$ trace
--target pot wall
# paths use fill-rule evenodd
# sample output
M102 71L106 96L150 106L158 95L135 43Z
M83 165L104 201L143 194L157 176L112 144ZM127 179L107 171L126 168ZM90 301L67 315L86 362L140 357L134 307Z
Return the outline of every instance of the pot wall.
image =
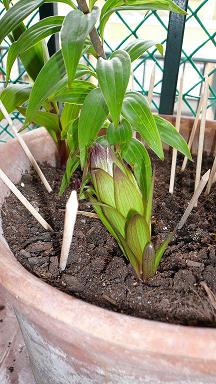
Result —
M172 325L135 318L102 309L67 295L48 285L26 271L17 261L9 249L2 236L0 243L0 283L3 287L8 299L15 310L26 344L35 378L37 384L141 384L216 384L216 329L186 327ZM0 165L10 178L16 182L20 180L22 172L29 167L27 159L16 141L12 140L9 144L0 145ZM50 161L55 164L55 147L49 136L43 131L39 130L24 136L36 158L42 161ZM0 195L1 203L8 192L7 188L0 182ZM41 152L41 147L46 148L46 153Z

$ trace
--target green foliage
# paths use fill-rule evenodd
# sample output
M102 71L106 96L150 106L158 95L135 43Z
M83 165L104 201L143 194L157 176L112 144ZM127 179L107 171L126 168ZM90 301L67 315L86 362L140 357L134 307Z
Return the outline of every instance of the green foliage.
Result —
M99 84L112 117L114 126L117 126L119 122L123 99L127 88L130 76L131 70L131 64L130 57L128 53L122 50L118 50L112 54L112 55L108 61L102 58L98 59L96 72L97 72Z
M25 126L32 122L45 127L56 143L61 158L68 154L65 164L65 170L60 189L60 194L69 186L71 178L80 164L83 171L83 180L82 191L86 190L88 180L90 175L93 185L86 192L102 222L117 241L122 251L131 263L138 276L146 280L154 274L172 237L172 233L156 250L151 241L151 222L154 179L148 147L153 150L160 159L164 157L162 143L166 143L191 158L186 142L170 123L158 116L153 115L145 97L139 93L128 91L128 86L131 73L131 63L144 54L149 48L154 47L163 55L163 45L151 40L137 40L132 42L123 50L116 50L107 60L103 50L103 43L97 33L96 26L103 37L105 26L113 12L125 10L155 10L160 9L185 14L172 0L107 0L102 8L99 25L97 25L100 12L96 6L97 0L88 0L90 13L83 12L70 0L59 0L69 5L72 9L65 17L52 16L38 22L28 29L24 23L26 18L48 0L20 0L14 4L6 0L3 2L6 12L1 19L0 42L7 36L13 41L8 53L7 64L7 81L9 82L12 67L16 58L20 58L31 79L32 85L8 85L2 92L0 97L9 113L17 109L26 118ZM60 31L61 49L50 58L48 54L46 38ZM81 59L84 54L92 55L97 59L96 72L89 66L82 64ZM106 147L98 144L94 142L106 143Z
M132 62L136 60L141 56L150 48L154 46L155 46L161 55L163 55L163 48L162 44L157 43L151 40L148 40L136 39L128 45L125 49L128 53L130 55L131 61Z
M97 144L91 149L90 166L90 172L94 190L90 193L90 200L99 217L110 233L114 236L123 252L130 262L135 270L137 275L145 281L154 275L161 259L168 245L172 238L172 233L162 244L157 251L151 241L151 235L149 223L151 222L151 208L148 212L148 219L146 215L146 209L149 200L144 197L135 177L130 169L121 161L116 156L112 151L110 147L105 147ZM149 198L152 198L152 188L149 192Z
M7 61L7 81L9 81L11 69L16 58L33 47L42 40L48 36L60 31L64 17L60 16L51 16L40 21L27 30L25 30L20 36L17 41L12 44L8 52Z
M88 35L91 31L95 24L99 16L99 8L94 8L91 13L85 14L78 10L71 11L65 18L61 32L62 51L66 69L67 69L68 81L69 87L74 79L76 71L82 52L85 41Z
M136 11L143 10L166 10L178 13L185 15L187 13L179 7L171 0L126 0L128 1L122 0L107 0L103 7L101 12L100 25L100 32L103 37L105 26L110 17L113 13L117 11L128 10L138 10Z
M157 155L158 157L162 159L164 158L161 140L155 121L154 117L151 112L150 108L146 99L144 96L136 92L128 92L124 99L122 111L123 116L129 121L134 131L137 131L149 146Z

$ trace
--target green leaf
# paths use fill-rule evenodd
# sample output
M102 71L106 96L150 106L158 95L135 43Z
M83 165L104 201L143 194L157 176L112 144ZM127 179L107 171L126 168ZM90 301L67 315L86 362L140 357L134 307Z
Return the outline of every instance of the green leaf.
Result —
M165 158L164 157L162 145L160 137L154 117L151 112L150 108L146 99L144 96L136 92L128 92L124 99L122 111L123 116L129 121L132 127L135 131L139 132L141 136L146 142L149 146L157 155L161 159Z
M130 124L126 119L122 119L122 120L116 128L111 122L107 130L107 136L108 142L112 145L118 144L122 144L126 143L130 141L132 137L132 129Z
M67 132L70 126L73 122L78 117L80 109L80 105L71 104L65 103L61 114L60 120L62 128L61 138L64 139L68 138L67 137Z
M122 251L125 256L130 262L139 277L140 277L140 275L139 266L135 256L131 250L130 249L126 241L116 227L112 226L106 217L100 205L98 205L97 200L90 196L89 198L93 206L95 211L100 219L102 223L107 229L117 242Z
M151 232L151 224L152 210L153 202L154 184L154 174L151 180L150 187L149 189L147 198L145 208L145 217L146 221L149 226L150 234Z
M164 253L166 250L169 244L172 240L174 235L174 233L170 233L167 238L167 239L164 240L156 251L155 255L155 259L154 263L155 271L156 271L159 265Z
M139 58L141 56L150 48L154 46L156 46L157 49L162 56L163 54L163 45L159 43L157 43L151 40L147 40L137 39L129 43L129 44L125 49L128 53L130 55L131 61L132 62Z
M179 7L171 0L126 0L128 1L122 0L107 0L103 7L101 12L100 23L100 33L103 38L104 30L105 26L111 15L115 12L125 10L138 10L136 11L145 10L166 10L178 13L185 15L187 14L184 10Z
M49 133L56 143L58 142L57 135L58 134L60 134L59 118L58 115L57 115L53 113L41 111L37 111L34 116L34 118L32 121L32 123L39 124L37 125L42 126L46 128ZM24 116L26 115L26 108L18 107L18 111Z
M90 10L92 10L94 6L97 1L98 0L89 0L89 6Z
M20 23L38 7L44 3L44 0L20 0L12 7L6 12L0 21L1 26L0 33L0 44L4 38L12 31L17 27L18 27Z
M8 81L10 77L10 73L14 62L18 55L21 55L46 37L51 35L59 31L61 27L64 17L60 16L52 16L44 19L35 24L31 27L23 32L16 42L12 44L8 52L7 61L7 76L6 80Z
M113 120L114 126L118 127L117 126L119 122L123 99L129 82L131 66L130 57L128 53L119 49L118 51L114 52L109 60L106 60L102 58L98 58L96 72L98 76L98 81L106 102L108 106Z
M133 211L138 213L142 215L144 214L144 208L141 194L137 186L130 179L126 174L122 172L120 168L114 165L114 175L113 177L114 181L114 185L115 201L117 210L127 219L128 214Z
M82 54L82 51L84 44L86 38L93 28L99 16L99 8L94 8L91 13L85 14L78 10L71 11L65 18L61 32L62 51L67 72L68 76L68 80L69 86L74 79L78 63Z
M55 93L59 88L59 83L64 76L66 71L61 50L54 54L44 66L40 72L36 80L31 93L28 107L26 117L28 121L31 121L35 113L40 107L43 103L50 95Z
M103 96L99 88L98 88L91 91L86 98L83 105L80 115L78 131L79 142L79 146L81 154L81 165L84 166L86 155L86 149L91 145L105 120L108 115L108 109Z
M97 195L97 199L102 203L110 206L115 207L114 188L113 177L102 169L95 169L97 170L92 170L91 173L93 184Z
M78 124L79 120L77 117L77 119L71 122L69 127L67 131L67 143L71 154L77 150L78 148Z
M175 148L180 152L191 160L192 160L191 154L187 144L185 140L172 124L168 121L159 116L154 116L155 121L162 141L163 142Z
M152 177L152 170L151 161L148 153L146 149L141 142L134 138L132 138L131 141L121 147L122 156L129 165L134 168L134 173L137 180L145 201L148 201L150 191L151 187Z
M31 91L31 87L30 85L18 84L12 84L14 85L9 85L5 88L2 91L0 95L0 99L9 113L13 112L17 107L22 105L24 102L28 100ZM0 110L0 122L4 117L4 116Z
M66 188L69 186L71 178L78 167L80 162L79 161L79 157L72 154L72 158L70 155L67 161L66 168L66 170L62 179L61 185L60 188L60 194L63 194Z
M126 221L124 217L114 208L111 206L102 206L102 209L106 217L114 228L118 230L122 237L125 237L125 227Z
M127 223L126 228L126 240L130 248L136 257L140 265L141 268L142 265L142 257L145 245L150 241L150 236L149 229L148 225L144 217L139 214L134 214L136 215L132 215Z
M94 89L95 89L95 85L89 82L80 80L76 80L71 83L71 87L66 86L62 88L58 91L50 96L50 99L56 101L64 103L65 102L71 104L75 104L79 105L83 104L84 101L87 95Z

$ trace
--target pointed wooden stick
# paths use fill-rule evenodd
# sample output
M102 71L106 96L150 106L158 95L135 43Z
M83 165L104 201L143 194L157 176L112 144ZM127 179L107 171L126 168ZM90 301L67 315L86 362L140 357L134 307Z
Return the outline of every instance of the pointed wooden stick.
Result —
M202 110L203 102L203 92L202 95L200 98L200 99L196 115L191 132L188 143L188 147L190 151L191 149L195 135L197 128L201 111ZM184 171L186 167L188 160L189 159L185 156L183 161L181 171Z
M195 190L196 190L200 181L201 176L202 160L203 156L204 138L205 134L206 116L208 99L209 87L208 81L208 77L206 77L204 88L203 102L202 115L200 124L199 141L198 146L197 163L196 167L195 186Z
M78 205L77 194L75 190L73 190L67 202L66 207L64 225L63 241L62 246L59 266L62 271L65 270L67 263L68 258L71 244L73 236L74 228L78 209Z
M53 190L52 189L44 175L37 163L34 157L30 151L24 140L21 135L17 132L16 128L13 123L11 118L1 100L0 101L0 109L11 128L13 132L19 143L23 149L30 162L39 176L42 182L49 193Z
M214 181L214 177L216 174L216 154L214 160L210 175L207 186L206 191L206 193L204 194L208 195L210 193L211 187Z
M150 108L151 108L151 104L153 99L153 93L155 81L155 75L156 63L154 63L150 78L150 82L149 86L148 97L147 97Z
M52 231L52 229L51 227L43 218L31 204L23 195L12 182L2 170L0 167L0 178L15 195L18 199L26 208L36 219L46 230L48 230Z
M202 192L204 189L209 179L210 171L209 169L202 177L191 199L188 206L185 211L179 223L176 228L177 229L181 229L185 223L192 210L196 205L199 197Z
M180 130L181 117L183 102L183 92L184 76L184 72L183 72L181 77L180 84L179 93L178 104L177 109L176 122L175 126L177 131L179 132ZM173 149L172 158L171 171L169 189L169 191L172 195L174 191L175 176L176 170L177 153L177 150L175 148Z

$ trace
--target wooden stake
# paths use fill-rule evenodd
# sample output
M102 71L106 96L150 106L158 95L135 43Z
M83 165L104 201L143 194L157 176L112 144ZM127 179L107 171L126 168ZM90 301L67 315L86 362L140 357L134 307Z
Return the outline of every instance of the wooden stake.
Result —
M184 73L183 71L180 82L179 94L176 119L176 124L175 126L177 131L179 132L180 130L181 117L183 102L183 89L184 77ZM176 170L177 152L177 151L174 147L173 151L172 156L171 173L170 178L169 193L173 194L174 190L175 176Z
M190 201L188 206L183 215L179 223L176 228L177 229L181 229L185 223L192 210L196 205L199 197L206 185L209 179L210 171L209 169L202 177Z
M153 99L153 92L155 81L155 75L156 63L154 63L152 71L150 78L150 82L149 86L148 97L147 97L150 108L151 108L151 104Z
M198 146L197 163L196 167L195 186L195 190L196 190L199 184L201 176L202 161L203 153L204 139L205 133L206 117L208 98L208 89L209 91L208 77L206 77L204 85L203 104L201 121L200 124L199 141Z
M77 194L75 190L73 190L67 202L66 207L64 225L63 241L62 246L59 266L62 271L65 270L67 263L69 253L72 240L77 213L78 209L78 205Z
M30 151L24 140L21 135L17 132L16 128L13 123L11 118L1 100L0 101L0 109L11 128L13 132L19 143L23 149L30 162L39 176L42 182L49 193L53 190L52 189L44 175L37 163L34 157Z
M201 111L202 110L203 102L203 92L202 95L200 99L196 115L191 132L190 137L188 143L188 147L190 151L191 149L195 135L197 128ZM181 171L183 172L185 169L187 164L188 158L185 156L183 161Z
M48 230L52 231L52 229L51 227L43 218L31 204L23 195L12 182L7 176L0 168L0 178L15 195L19 200L26 208L36 219L46 230Z
M216 154L214 160L210 175L207 186L206 191L206 195L208 195L210 193L211 187L214 181L214 177L216 174Z

